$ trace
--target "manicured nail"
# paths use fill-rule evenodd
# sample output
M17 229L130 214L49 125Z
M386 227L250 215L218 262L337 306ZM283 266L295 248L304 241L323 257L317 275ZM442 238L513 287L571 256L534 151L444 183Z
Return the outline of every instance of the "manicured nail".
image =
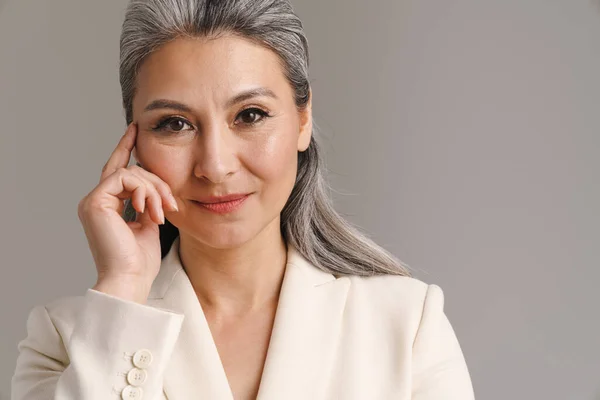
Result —
M170 202L172 206L175 210L175 211L179 211L178 206L176 200L171 192L170 194L169 192Z
M163 225L165 222L165 218L164 211L161 205L159 208L158 206L158 217L159 225Z

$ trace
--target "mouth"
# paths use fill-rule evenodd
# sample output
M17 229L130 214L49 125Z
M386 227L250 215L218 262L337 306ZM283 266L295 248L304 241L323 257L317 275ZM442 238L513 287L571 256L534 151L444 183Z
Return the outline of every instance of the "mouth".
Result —
M218 214L224 214L231 213L240 209L250 195L251 194L236 194L232 195L218 197L211 197L201 202L196 200L190 200L195 204L204 209Z
M239 193L235 194L231 194L223 196L209 196L202 199L194 200L202 204L206 204L223 203L238 200L248 196L251 193Z

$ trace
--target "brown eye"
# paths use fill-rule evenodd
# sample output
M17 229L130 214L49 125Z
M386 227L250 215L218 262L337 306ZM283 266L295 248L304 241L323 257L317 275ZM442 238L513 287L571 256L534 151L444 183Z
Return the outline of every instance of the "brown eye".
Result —
M238 115L238 119L243 123L248 125L252 125L257 123L270 116L269 114L262 110L257 108L249 108L244 110Z
M185 125L185 122L179 119L175 119L168 122L167 127L174 131L179 131L183 129Z
M158 131L165 131L178 132L193 129L190 123L183 119L178 117L169 117L160 121L157 126L154 127L153 130Z

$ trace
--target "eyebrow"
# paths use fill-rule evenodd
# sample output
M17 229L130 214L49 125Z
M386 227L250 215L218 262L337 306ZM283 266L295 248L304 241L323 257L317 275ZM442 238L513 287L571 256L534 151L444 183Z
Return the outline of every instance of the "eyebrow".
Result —
M274 99L278 99L277 95L272 90L262 87L245 91L238 94L226 102L226 108L230 107L236 104L255 97L269 97ZM163 99L159 99L153 101L145 107L144 112L146 112L158 109L170 109L189 113L193 112L191 108L185 104L176 101Z

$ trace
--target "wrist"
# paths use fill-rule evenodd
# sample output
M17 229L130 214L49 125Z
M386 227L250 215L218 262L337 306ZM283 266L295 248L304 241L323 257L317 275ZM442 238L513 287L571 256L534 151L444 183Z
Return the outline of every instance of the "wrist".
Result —
M91 289L126 300L135 302L141 304L145 304L149 294L151 285L148 285L147 283L140 280L134 280L129 278L117 277L104 277L99 279Z

